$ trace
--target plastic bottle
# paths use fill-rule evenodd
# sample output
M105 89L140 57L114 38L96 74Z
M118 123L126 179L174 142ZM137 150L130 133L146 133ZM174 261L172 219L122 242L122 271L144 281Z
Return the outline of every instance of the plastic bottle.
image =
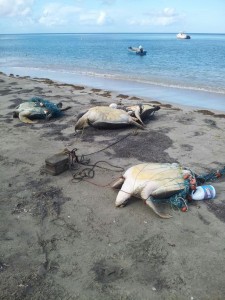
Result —
M204 185L206 186L198 186L194 192L193 190L191 194L192 200L207 200L215 198L216 194L215 188L213 186L209 185Z

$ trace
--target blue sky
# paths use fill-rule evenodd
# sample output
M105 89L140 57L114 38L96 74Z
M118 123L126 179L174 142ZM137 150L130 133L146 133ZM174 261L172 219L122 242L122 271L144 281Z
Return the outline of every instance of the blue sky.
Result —
M59 1L41 0L0 0L0 33L58 33L111 32L175 32L184 31L188 33L225 33L225 0L190 0L186 1L182 0L157 0L153 1L149 0L63 0Z

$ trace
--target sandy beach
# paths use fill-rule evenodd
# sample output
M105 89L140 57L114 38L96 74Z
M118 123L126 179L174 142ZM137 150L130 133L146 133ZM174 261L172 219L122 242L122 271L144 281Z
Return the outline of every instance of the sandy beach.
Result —
M56 82L43 78L21 77L0 73L1 147L0 153L1 173L0 185L1 204L0 291L0 299L59 300L89 299L182 300L215 300L224 299L225 291L225 233L224 229L225 217L225 179L222 178L212 183L218 194L214 200L202 201L191 203L187 212L182 212L167 205L158 205L161 210L171 214L173 218L166 220L160 218L139 199L132 198L124 208L115 208L115 201L118 191L110 188L110 184L123 174L122 170L139 163L148 162L178 163L200 174L220 169L225 165L225 113L157 102L153 99L141 98L86 86L78 86ZM114 130L97 130L91 127L75 135L74 126L79 112L97 105L107 105L117 101L127 104L150 102L161 107L146 123L145 131L131 127ZM100 165L106 168L95 168L94 178L85 179L78 182L72 178L79 170L68 170L57 176L53 176L45 171L45 159L66 149L77 149L76 154L90 160L91 165L103 160ZM35 124L24 124L17 118L13 118L13 111L18 104L35 96L41 97L55 103L62 102L64 106L71 106L70 110L65 111L63 117L46 121L41 119Z

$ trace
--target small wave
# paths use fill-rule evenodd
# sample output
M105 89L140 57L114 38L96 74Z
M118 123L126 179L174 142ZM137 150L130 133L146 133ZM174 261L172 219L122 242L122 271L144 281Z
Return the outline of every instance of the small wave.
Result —
M132 82L136 82L141 84L152 85L160 87L170 88L179 89L184 89L192 91L198 91L211 93L224 94L225 96L225 89L211 87L207 87L199 86L200 87L184 85L173 83L156 81L140 78L133 77L122 75L116 74L102 73L91 71L78 70L74 71L68 72L68 70L64 70L61 72L66 73L78 74L80 75L94 77L110 79L126 81Z
M198 91L211 93L224 94L225 96L225 89L211 87L207 87L199 86L200 87L184 85L173 83L164 82L149 80L142 79L138 78L115 74L101 73L86 71L77 71L76 73L81 75L95 77L112 79L116 80L120 80L132 82L136 82L141 84L158 86L159 87L171 88L178 89L184 89L192 91Z
M183 89L195 91L199 91L211 93L224 94L225 94L225 89L213 88L201 87L191 86L176 84L160 82L144 80L134 80L141 83L149 84L157 86L165 87L168 88Z
M145 86L150 85L160 87L176 89L205 92L218 94L225 95L225 89L218 87L192 86L178 83L174 83L156 80L152 80L134 77L135 76L116 74L106 73L102 73L97 71L81 70L55 69L51 69L48 67L11 67L10 70L14 69L15 70L22 70L23 76L26 70L26 75L31 76L37 76L41 73L44 78L50 74L54 74L58 75L62 74L66 75L67 79L71 76L71 80L75 75L75 77L80 76L96 78L100 78L112 80L117 80L127 82L135 82L139 84L144 84Z

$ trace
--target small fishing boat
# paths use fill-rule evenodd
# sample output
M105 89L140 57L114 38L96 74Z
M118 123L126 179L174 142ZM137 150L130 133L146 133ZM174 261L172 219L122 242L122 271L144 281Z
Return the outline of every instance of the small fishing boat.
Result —
M133 53L137 55L143 56L146 55L147 51L142 48L142 46L136 47L130 47L132 46L128 47L128 51L131 53Z
M176 37L178 38L176 39L190 39L191 38L190 35L184 34L186 33L180 32L182 33L178 33Z

